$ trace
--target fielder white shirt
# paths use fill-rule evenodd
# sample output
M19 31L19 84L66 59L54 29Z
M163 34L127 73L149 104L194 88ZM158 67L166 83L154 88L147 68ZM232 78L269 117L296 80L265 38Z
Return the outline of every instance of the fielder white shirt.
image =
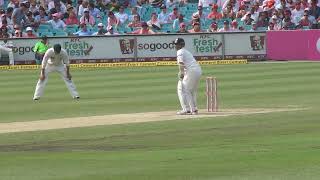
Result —
M69 63L69 58L67 52L63 49L60 50L62 51L58 54L55 54L54 50L53 48L49 48L46 52L43 59L42 63L42 67L43 69L48 65L46 64L57 66L63 66L65 64L67 66L69 66L70 62Z
M183 48L177 51L177 63L183 63L185 67L185 68L187 71L192 68L199 68L200 66L197 61L196 61L194 57L189 51L184 48Z

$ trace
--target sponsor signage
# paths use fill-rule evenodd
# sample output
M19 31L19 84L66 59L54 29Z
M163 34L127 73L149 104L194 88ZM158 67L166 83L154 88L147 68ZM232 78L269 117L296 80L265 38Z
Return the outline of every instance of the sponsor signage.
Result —
M72 63L80 64L81 63L107 63L130 62L143 62L166 61L176 61L176 52L174 42L176 38L180 37L185 40L186 48L199 60L221 60L225 57L225 59L244 59L258 55L265 56L265 34L261 33L250 33L226 34L218 33L214 34L210 33L193 34L162 34L143 36L135 36L131 35L119 36L103 36L81 37L65 37L49 38L49 43L51 46L56 43L60 43L66 50ZM33 47L39 39L25 38L23 39L10 39L14 47L13 50L14 54L15 64L35 64Z
M225 59L265 59L266 55L266 34L264 33L232 33L230 34L225 34Z
M320 30L309 30L305 31L267 31L267 51L268 59L275 60L305 60L320 61L320 52L319 50L320 44L319 40L320 36Z

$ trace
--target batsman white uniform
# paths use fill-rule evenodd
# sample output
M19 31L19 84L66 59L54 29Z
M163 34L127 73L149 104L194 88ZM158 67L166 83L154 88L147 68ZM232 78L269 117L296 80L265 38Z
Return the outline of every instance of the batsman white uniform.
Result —
M202 71L200 66L193 56L189 51L184 48L182 48L177 51L177 62L179 63L183 63L185 67L185 71L184 78L179 80L178 82L177 91L180 103L183 111L186 112L195 112L198 110L197 107L197 90L199 82L201 77Z
M63 48L59 54L55 54L54 50L53 48L49 48L46 52L43 58L42 64L42 68L45 68L45 79L43 80L38 80L35 91L33 100L34 99L38 99L43 95L44 89L48 81L48 77L49 73L53 72L57 72L60 74L64 81L70 93L73 98L77 98L80 96L79 95L73 82L73 81L67 78L66 67L67 66L69 66L69 58L66 51Z

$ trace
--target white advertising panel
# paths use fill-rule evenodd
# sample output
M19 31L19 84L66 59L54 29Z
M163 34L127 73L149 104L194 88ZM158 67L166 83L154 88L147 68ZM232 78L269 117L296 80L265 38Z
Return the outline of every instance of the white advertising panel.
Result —
M263 59L266 55L266 50L265 33L256 33L203 33L195 34L162 34L142 36L141 35L109 36L78 37L54 38L49 38L49 44L52 45L59 42L65 50L66 49L70 57L72 63L94 63L117 62L166 61L171 60L175 60L176 56L176 51L173 43L176 38L180 37L184 39L186 47L198 60L242 59ZM34 64L34 58L33 47L39 39L9 39L15 47L13 48L15 64Z
M176 52L175 47L173 43L175 39L179 37L185 39L185 47L195 56L201 59L222 59L222 48L223 44L222 39L222 34L187 34L185 35L170 35L148 36L141 36L137 37L137 53L138 59L142 60L144 59L153 61L154 60L162 60L164 56L166 59L174 59L176 56Z
M225 45L225 59L258 59L266 57L266 33L229 33L224 35Z
M86 62L90 62L90 60L101 60L98 62L109 62L130 61L134 61L134 41L127 41L122 38L124 37L109 37L105 36L103 37L86 37L82 38L80 37L58 38L49 38L49 44L52 45L57 43L61 44L62 48L66 49L67 52L71 60L77 60L77 63ZM11 39L12 43L14 46L14 56L15 62L19 64L19 61L34 61L34 54L32 50L33 46L41 39Z

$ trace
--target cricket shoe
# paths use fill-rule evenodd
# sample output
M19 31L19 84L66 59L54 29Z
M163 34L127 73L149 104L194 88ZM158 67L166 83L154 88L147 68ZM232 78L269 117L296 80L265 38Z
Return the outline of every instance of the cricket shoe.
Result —
M191 112L191 115L198 115L198 110L195 110Z
M38 97L33 98L34 101L37 101L41 99Z
M180 115L190 115L191 113L191 111L186 111L183 110L179 111L175 114Z
M81 98L79 96L75 96L74 98L73 96L73 99L78 100Z

